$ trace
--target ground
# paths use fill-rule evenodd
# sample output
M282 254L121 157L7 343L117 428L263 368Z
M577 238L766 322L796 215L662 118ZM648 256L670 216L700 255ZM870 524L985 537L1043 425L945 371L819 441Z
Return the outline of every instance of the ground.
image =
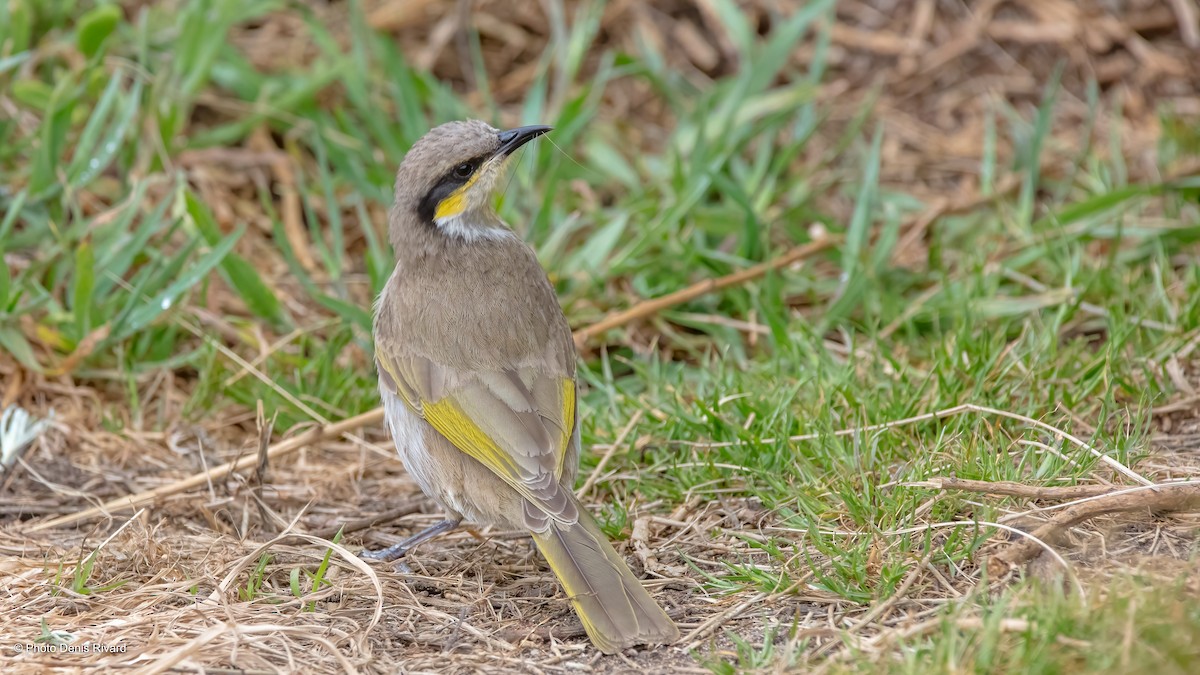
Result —
M568 672L1191 672L1200 656L1200 393L1200 9L1186 0L849 1L545 2L366 0L360 2L11 0L0 7L0 410L13 404L50 423L1 477L0 670L18 672ZM403 470L380 423L369 335L371 301L391 270L385 223L393 174L407 146L434 123L471 115L503 126L544 121L556 130L524 151L498 208L540 255L580 345L584 450L579 494L684 633L679 645L603 657L590 647L561 590L522 533L463 529L420 547L401 568L359 561L357 552L395 542L440 518Z

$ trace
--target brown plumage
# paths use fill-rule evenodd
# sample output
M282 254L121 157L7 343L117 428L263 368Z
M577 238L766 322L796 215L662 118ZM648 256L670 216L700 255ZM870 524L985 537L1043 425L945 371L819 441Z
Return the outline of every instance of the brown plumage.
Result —
M609 654L635 644L673 642L679 631L634 576L572 492L579 460L579 427L576 412L575 351L571 333L554 292L533 251L494 214L491 197L511 152L549 128L527 127L501 132L480 121L448 123L432 130L412 147L399 169L388 230L398 263L377 304L374 332L381 393L397 449L411 476L448 513L448 520L374 557L394 559L421 541L452 528L462 520L529 531L567 593L594 645Z

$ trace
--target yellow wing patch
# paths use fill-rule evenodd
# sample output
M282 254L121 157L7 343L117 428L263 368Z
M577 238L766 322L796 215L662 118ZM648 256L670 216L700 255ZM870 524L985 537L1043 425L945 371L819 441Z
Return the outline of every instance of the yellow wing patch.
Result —
M453 400L448 398L436 403L426 403L422 406L425 420L456 447L483 463L500 476L509 478L511 482L520 482L519 471L513 459L470 419Z
M556 467L556 476L561 479L567 454L566 450L574 431L574 419L576 408L575 402L576 388L574 380L567 378L562 379L562 400L563 404L562 417L562 430Z

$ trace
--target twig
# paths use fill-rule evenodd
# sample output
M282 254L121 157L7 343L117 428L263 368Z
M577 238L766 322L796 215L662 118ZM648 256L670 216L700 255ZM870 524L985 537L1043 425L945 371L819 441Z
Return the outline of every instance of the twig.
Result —
M258 399L256 407L256 425L259 431L258 446L258 461L252 479L252 491L264 522L271 522L263 496L263 486L267 478L268 462L268 454L272 432L276 417L272 415L271 420L267 422L262 400Z
M1174 481L1146 486L1142 485L1127 487L1112 486L1112 490L1108 494L1084 497L1057 504L1031 508L1027 510L1008 514L999 519L1002 522L1016 521L1034 514L1063 510L1110 495L1114 496L1124 494L1129 494L1147 490L1156 490L1164 484L1174 486L1195 485L1200 486L1200 479Z
M594 324L575 332L574 336L577 347L582 347L588 340L607 331L627 324L637 319L646 317L701 296L729 287L743 284L763 276L770 272L808 258L833 246L838 240L833 237L827 237L792 248L776 259L758 264L746 269L715 279L708 279L664 296L640 302L628 309L609 316Z
M622 446L625 439L644 414L644 410L638 409L607 450L584 484L576 493L577 497L583 498L598 480L603 470L618 448Z
M1177 401L1152 408L1150 412L1153 416L1163 415L1168 413L1177 412L1188 410L1200 403L1200 395L1196 395L1187 397Z
M1038 500L1066 500L1103 495L1115 491L1117 487L1100 485L1086 485L1051 487L1032 486L1014 482L1004 481L991 482L950 477L938 477L930 480L903 484L912 487L926 487L942 490L957 490L1002 496L1010 496Z
M1200 49L1200 20L1193 0L1170 0L1171 7L1178 19L1180 35L1185 45L1192 49Z
M1200 484L1161 484L1149 489L1143 489L1136 492L1126 491L1120 494L1102 495L1067 509L1053 519L1032 532L1032 537L1041 541L1052 540L1064 530L1086 520L1104 515L1121 512L1145 510L1152 512L1182 511L1200 508ZM1032 560L1038 553L1038 547L1022 539L994 556L989 560L989 571L995 574L1001 574L1009 568Z
M315 536L326 539L333 537L340 531L344 534L371 528L377 525L390 522L407 515L419 512L425 500L422 496L410 500L397 507L381 513L352 520L320 529L312 533Z

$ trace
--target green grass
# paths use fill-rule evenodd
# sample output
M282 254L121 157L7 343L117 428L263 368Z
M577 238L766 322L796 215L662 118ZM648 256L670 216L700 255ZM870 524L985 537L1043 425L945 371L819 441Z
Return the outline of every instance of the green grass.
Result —
M633 480L600 480L602 519L612 536L627 537L632 502L665 514L692 494L754 497L786 531L763 532L762 557L698 569L713 593L783 592L801 583L858 604L886 600L930 546L933 565L976 569L980 547L996 533L985 527L893 534L932 522L997 520L1005 503L904 485L939 475L1051 485L1073 484L1098 470L1095 456L1020 423L970 414L850 437L827 434L974 402L1067 428L1125 465L1146 454L1150 408L1176 392L1160 365L1200 331L1199 176L1132 184L1122 160L1086 147L1067 157L1070 171L1042 174L1059 85L1051 81L1035 116L997 109L980 144L985 191L1014 171L1023 177L1018 192L936 221L921 265L901 268L893 260L903 227L927 206L899 186L880 183L882 128L862 117L834 131L815 95L824 75L827 37L804 69L790 64L791 47L833 3L811 3L760 42L729 3L717 2L741 56L741 71L701 89L648 46L640 54L608 53L583 68L600 5L555 18L561 39L549 46L519 113L520 121L553 124L553 136L525 151L499 208L540 253L574 326L586 326L607 312L772 258L820 223L843 242L817 262L672 308L632 333L616 331L581 365L584 445L610 443L638 410L646 413L628 437L649 442L617 453L606 469ZM150 7L130 20L105 3L17 0L0 3L0 95L18 114L0 120L0 347L31 372L75 378L120 401L109 428L165 428L169 420L142 396L152 376L167 369L189 383L183 416L195 420L262 402L282 427L362 413L378 404L369 352L370 302L391 271L382 221L395 169L408 145L436 122L473 114L500 123L490 91L473 110L450 88L412 66L356 12L348 51L312 16L305 25L321 54L313 63L262 73L224 39L226 29L285 6L274 1L190 0ZM945 627L914 638L891 659L847 661L849 670L1081 672L1150 664L1181 673L1200 632L1200 615L1169 588L1150 594L1131 579L1128 587L1086 604L1018 585L945 607ZM304 268L269 194L258 197L269 233L243 222L223 223L180 161L187 151L241 146L260 126L275 134L302 168L296 179L316 269ZM620 126L602 115L604 88L627 78L646 83L675 116L658 153L631 152ZM763 640L740 639L733 656L708 660L719 673L802 659L784 629ZM1160 152L1163 165L1198 153L1194 130L1169 118ZM252 360L266 344L287 340L258 365L266 380L244 374L228 350ZM754 338L711 317L753 320L763 329ZM213 332L199 309L218 306L230 331ZM836 151L813 157L810 139L832 135ZM1033 627L1019 635L1001 629L1002 617L1027 619ZM982 618L981 631L948 627L967 613ZM268 555L241 592L256 597ZM1001 142L1020 148L1012 166L996 158ZM1121 637L1130 620L1139 626L1131 648ZM582 475L594 469L600 453L584 453ZM807 443L776 440L808 433L826 434ZM836 216L835 203L854 204L849 220ZM88 582L91 556L73 584ZM649 331L662 349L644 349ZM327 556L311 587L322 585Z
M324 585L330 584L326 579L333 551L332 547L326 550L316 570L312 572L299 567L292 568L289 577L289 583L292 595L298 598L302 597L304 593L301 582L301 574L310 580L310 592L315 593ZM342 533L340 529L330 540L335 544L340 544L342 539ZM315 611L316 603L312 601L306 605L306 611Z
M890 672L916 674L934 672L1026 672L1030 673L1097 672L1141 672L1150 663L1161 673L1190 673L1198 656L1196 642L1200 629L1200 614L1196 602L1171 594L1182 587L1166 588L1165 592L1146 595L1144 587L1123 581L1097 602L1085 606L1046 589L1027 584L1011 589L1000 598L972 598L974 606L952 608L924 624L920 633L899 639L893 646L901 648L889 659L862 650L832 666L834 672ZM804 641L786 630L782 635L771 634L757 643L740 639L735 641L735 658L706 663L714 672L730 674L785 665L799 667L798 652Z

